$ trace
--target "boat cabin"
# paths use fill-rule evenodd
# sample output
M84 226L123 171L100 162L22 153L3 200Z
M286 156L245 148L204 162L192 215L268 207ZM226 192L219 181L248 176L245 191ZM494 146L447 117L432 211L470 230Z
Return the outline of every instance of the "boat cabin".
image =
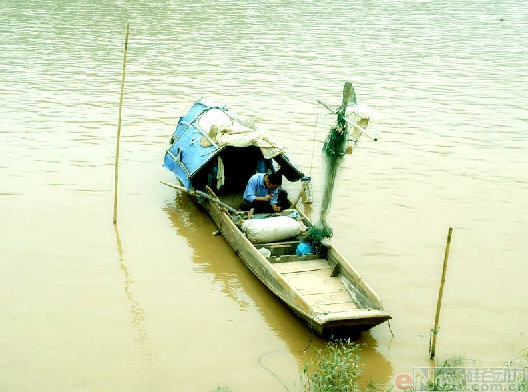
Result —
M186 188L203 190L208 186L220 197L225 200L235 209L239 208L244 190L250 177L257 172L268 173L279 170L284 177L292 182L300 180L305 175L295 167L277 143L267 135L253 128L251 124L226 108L201 99L190 109L188 113L180 118L176 129L171 138L171 146L165 154L164 167L172 171Z

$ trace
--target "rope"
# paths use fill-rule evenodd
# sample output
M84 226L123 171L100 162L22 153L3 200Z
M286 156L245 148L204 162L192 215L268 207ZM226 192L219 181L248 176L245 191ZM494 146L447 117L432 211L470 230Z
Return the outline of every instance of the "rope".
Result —
M304 353L306 352L311 345L313 340L313 333L312 331L312 336L311 336L309 341L307 345L302 351Z
M393 337L395 336L391 328L390 321L389 319L388 322L388 327L391 333L392 337Z
M278 380L284 389L288 392L290 392L288 388L278 375L270 369L263 365L261 361L263 357L269 354L281 351L283 351L283 349L278 349L280 350L275 350L266 352L259 357L257 361L260 366L274 376L274 378Z
M287 386L286 385L277 374L267 367L262 363L262 360L266 355L278 352L283 351L283 349L279 349L277 350L269 351L264 353L259 357L257 361L260 366L271 374L276 379L277 379L284 389L288 392L290 392ZM311 335L308 343L305 347L301 352L305 353L311 345L313 341L313 337L314 337L313 331L311 331Z
M320 104L318 101L318 105L317 107L315 124L314 131L314 135L312 145L313 145L312 149L312 153L310 165L310 169L309 172L311 177L312 175L313 161L314 157L315 147L316 137L318 125L318 120Z
M311 335L308 343L304 349L303 348L302 352L305 353L311 345L313 340L314 334L314 333L313 329L310 328Z

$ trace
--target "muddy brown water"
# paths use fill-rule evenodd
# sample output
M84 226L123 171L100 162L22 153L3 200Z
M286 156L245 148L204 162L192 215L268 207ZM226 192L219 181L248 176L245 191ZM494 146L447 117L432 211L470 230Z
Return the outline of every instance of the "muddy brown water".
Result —
M370 129L381 139L376 143L364 139L341 171L329 220L335 232L334 244L374 288L393 317L391 334L386 323L357 338L368 346L364 351L365 376L390 385L394 375L425 364L448 226L454 227L437 352L440 359L454 354L477 359L485 366L501 366L528 346L527 276L528 124L527 7L518 1L456 1L264 2L94 1L21 1L4 3L0 15L0 119L0 291L0 387L1 391L143 390L208 391L224 384L234 391L296 390L298 372L324 342L316 337L259 283L235 256L223 238L211 236L216 227L189 198L159 184L159 179L174 180L160 165L177 120L200 96L209 96L250 117L286 147L293 161L314 178L314 217L321 197L321 141L333 120L317 107L316 98L338 105L344 80L353 81L360 100L375 109ZM121 156L118 231L112 225L113 158L125 22L131 22ZM293 193L297 185L286 184Z

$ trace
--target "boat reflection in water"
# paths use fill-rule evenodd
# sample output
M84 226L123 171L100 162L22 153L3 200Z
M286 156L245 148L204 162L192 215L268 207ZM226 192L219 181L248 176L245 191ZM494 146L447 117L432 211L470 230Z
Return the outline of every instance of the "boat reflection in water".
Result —
M315 334L291 312L259 281L234 252L221 235L215 236L211 234L218 230L204 210L200 207L186 194L178 192L173 202L167 203L163 210L167 215L178 234L184 237L193 251L193 262L196 270L203 272L211 276L214 282L226 296L238 304L240 310L245 312L252 307L256 308L267 325L279 339L285 343L301 370L318 348L323 348L327 342ZM392 369L391 365L376 349L377 344L370 331L359 333L353 340L365 346L362 355L362 363L364 367L363 381L373 380L382 383L388 382Z

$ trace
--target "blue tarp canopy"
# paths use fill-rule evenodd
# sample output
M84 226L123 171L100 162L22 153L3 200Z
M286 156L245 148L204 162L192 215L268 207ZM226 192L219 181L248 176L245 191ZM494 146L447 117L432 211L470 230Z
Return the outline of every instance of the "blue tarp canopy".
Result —
M192 182L193 176L213 158L228 145L216 142L209 137L208 133L209 129L201 129L199 124L201 116L210 110L214 109L222 111L227 116L231 117L228 111L225 107L208 104L205 100L198 100L185 115L180 118L175 131L172 136L171 142L171 146L166 152L163 166L173 172L187 189L192 188ZM280 165L286 178L291 181L296 181L304 175L292 165L288 158L277 149L278 154L272 158ZM252 129L248 129L251 136L255 131ZM208 143L203 143L204 139Z
M197 101L193 106L188 113L181 117L172 138L172 146L167 150L164 161L164 167L175 173L185 187L190 190L192 176L205 164L219 152L222 148L213 144L208 147L204 147L199 143L204 135L198 125L194 125L197 119L206 111L215 108L225 110L225 108L209 106L201 101Z

